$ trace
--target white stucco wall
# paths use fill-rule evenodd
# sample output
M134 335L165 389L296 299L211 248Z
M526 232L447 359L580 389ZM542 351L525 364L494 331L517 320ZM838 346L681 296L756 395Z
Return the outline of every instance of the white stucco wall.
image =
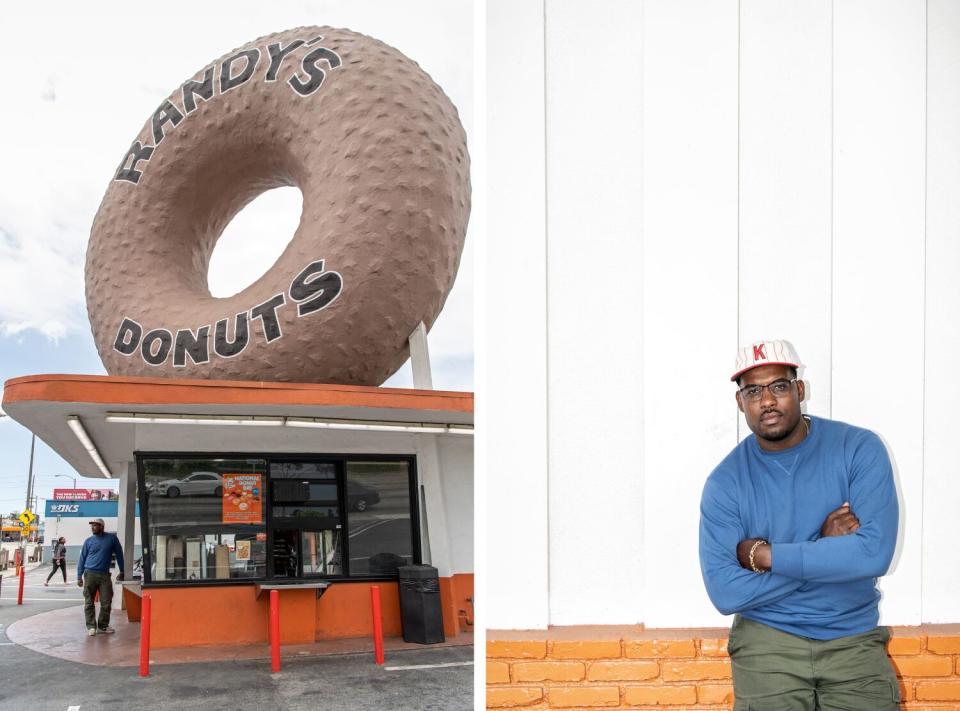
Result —
M486 623L490 628L539 628L547 625L643 623L652 628L727 625L709 603L700 580L696 541L700 492L706 475L748 430L737 412L729 377L737 344L762 338L789 337L805 360L810 412L874 429L891 449L901 496L901 539L893 570L882 581L882 623L960 622L960 560L951 549L960 497L959 444L952 432L960 384L951 371L960 338L960 9L951 0L676 0L516 3L488 0L488 243L483 259L486 278L508 286L487 295L479 340L495 353L477 360L485 398L485 469L478 478L487 488Z
M485 467L482 479L487 492L487 597L480 600L478 609L504 627L544 627L548 621L547 379L546 208L544 121L544 65L543 0L516 3L500 0L487 3L487 183L486 240L478 246L479 273L484 275L477 289L478 311L476 373L477 392L477 432L485 452L477 458ZM521 593L512 594L519 584Z
M469 573L474 571L474 516L474 491L473 463L474 447L472 437L443 435L437 437L440 468L442 475L442 489L449 543L451 573Z

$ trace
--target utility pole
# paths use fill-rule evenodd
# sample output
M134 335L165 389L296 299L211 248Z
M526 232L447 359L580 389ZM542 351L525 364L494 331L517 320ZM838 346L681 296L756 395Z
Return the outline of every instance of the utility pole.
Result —
M25 511L30 509L33 487L33 469L35 445L35 434L32 433L27 486ZM21 565L25 564L26 543L25 536L29 537L30 524L29 523L24 526L24 529L21 534Z
M32 433L31 442L31 446L29 464L27 489L26 504L25 508L29 509L33 491L33 468L35 445L35 435Z

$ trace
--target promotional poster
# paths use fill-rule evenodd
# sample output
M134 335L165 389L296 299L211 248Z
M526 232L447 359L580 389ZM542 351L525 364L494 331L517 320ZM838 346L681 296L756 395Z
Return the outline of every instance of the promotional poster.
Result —
M118 494L116 490L110 489L66 489L56 488L53 492L53 499L57 501L93 501L114 500L118 500Z

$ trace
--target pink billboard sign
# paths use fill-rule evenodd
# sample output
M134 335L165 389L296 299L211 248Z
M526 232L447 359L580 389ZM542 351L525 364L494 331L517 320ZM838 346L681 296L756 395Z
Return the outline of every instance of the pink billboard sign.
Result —
M53 494L53 499L60 501L85 501L118 500L118 493L111 489L67 489L55 488Z

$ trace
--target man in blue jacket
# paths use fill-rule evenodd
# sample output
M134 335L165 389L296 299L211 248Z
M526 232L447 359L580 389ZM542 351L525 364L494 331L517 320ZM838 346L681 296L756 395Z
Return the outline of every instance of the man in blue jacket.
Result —
M124 560L121 544L115 534L104 532L104 522L101 517L90 521L92 535L86 539L82 546L77 567L77 584L83 588L85 618L88 636L94 636L98 632L111 635L115 630L109 626L113 593L110 569L112 557L116 556L118 571L117 580L123 580ZM98 590L100 605L99 618L95 618L95 609L94 598Z
M765 341L741 348L732 380L739 386L735 398L753 434L744 440L709 474L701 500L700 557L702 574L709 597L722 614L736 613L727 644L733 667L735 709L833 710L893 711L899 708L899 687L886 651L889 630L879 627L877 578L887 572L897 543L898 501L890 462L885 447L875 433L843 423L801 414L806 385L798 377L799 359L788 341Z

